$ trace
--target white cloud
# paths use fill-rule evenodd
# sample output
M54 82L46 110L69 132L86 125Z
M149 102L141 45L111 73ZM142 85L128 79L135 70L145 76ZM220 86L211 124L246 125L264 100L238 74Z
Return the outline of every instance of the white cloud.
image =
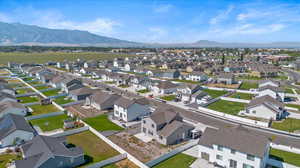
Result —
M217 15L214 17L210 19L209 23L213 25L217 24L222 21L227 19L229 15L232 11L234 8L233 4L232 6L231 4L226 10L222 11Z
M12 20L8 17L10 16L5 15L7 14L1 13L0 14L0 21L3 22L9 22Z
M174 6L170 4L164 4L162 5L158 5L153 8L153 11L156 13L166 13L170 11Z

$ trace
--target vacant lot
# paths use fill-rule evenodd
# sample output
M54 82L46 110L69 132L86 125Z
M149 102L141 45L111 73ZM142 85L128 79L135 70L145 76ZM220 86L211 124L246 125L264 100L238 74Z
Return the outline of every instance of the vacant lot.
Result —
M127 159L125 159L123 160L118 162L110 165L105 166L102 168L140 168L137 166L132 162Z
M53 112L57 112L60 110L58 109L53 105L51 104L47 105L43 105L37 104L39 105L36 105L28 106L33 110L32 115L37 115L49 113Z
M270 153L270 157L274 159L288 163L296 166L300 167L300 154L299 154L288 152L281 150L271 148Z
M253 82L243 82L240 87L239 89L244 90L254 89L258 88L258 84Z
M67 142L74 145L82 148L85 154L85 157L88 164L95 162L98 162L109 158L115 156L119 154L119 153L106 143L91 132L90 131L86 131L84 132L68 136L67 137Z
M51 131L54 130L58 129L63 128L63 121L68 118L68 116L64 114L62 115L55 116L44 118L32 120L29 122L33 125L36 125L40 127L43 132Z
M179 166L180 164L180 168L189 168L189 166L197 159L193 157L185 154L180 153L182 154L178 154L164 161L153 167L154 168L174 168Z
M234 98L240 99L251 100L252 99L254 95L253 94L241 93L237 93L237 92L233 94L229 97Z
M1 52L0 55L0 63L7 64L7 62L26 63L44 63L50 61L62 61L67 60L74 61L78 59L89 60L93 60L112 59L118 57L129 57L134 56L136 55L118 54L109 53L91 52L70 53L62 52L52 52L32 53L17 52L9 53L5 53Z
M297 131L300 130L300 120L298 119L288 118L281 121L274 121L273 120L272 125L271 127L275 129L291 132Z
M238 115L238 114L240 111L245 109L245 105L247 104L236 102L222 100L218 100L220 101L217 101L207 106L207 108L217 111L233 115Z
M104 115L101 115L94 117L84 119L84 123L85 122L98 131L109 131L113 130L116 131L123 130L123 128L115 124L109 120L107 115L103 114Z
M216 98L224 95L229 92L225 91L213 90L208 89L204 89L203 91L208 93L212 98Z

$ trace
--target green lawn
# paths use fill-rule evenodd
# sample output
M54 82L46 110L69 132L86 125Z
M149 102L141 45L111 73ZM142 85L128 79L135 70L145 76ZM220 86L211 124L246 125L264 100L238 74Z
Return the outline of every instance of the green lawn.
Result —
M39 101L39 97L35 96L30 96L26 97L19 97L16 99L20 100L20 103L29 103L38 102Z
M87 131L67 136L67 142L71 144L82 148L84 152L87 163L88 164L89 164L101 161L110 158L119 154L119 153L106 143L91 132L90 131Z
M271 148L270 153L270 157L275 159L281 161L294 165L300 167L300 154L293 153L281 150Z
M54 96L59 94L60 89L53 89L55 90L50 90L42 92L45 96Z
M200 82L198 81L187 80L173 79L172 81L185 83L196 84L200 84Z
M147 93L151 91L147 89L142 89L144 90L139 90L136 92L141 93Z
M212 98L216 98L224 95L229 92L225 91L213 90L208 89L204 89L203 91L208 93Z
M115 124L109 120L107 115L103 114L104 115L101 115L94 117L84 119L84 123L85 122L98 131L105 131L114 130L116 131L123 130L123 128Z
M248 82L243 82L240 87L239 89L244 90L248 90L253 88L254 89L258 88L258 84L253 82L254 83Z
M240 76L236 78L239 80L262 80L263 78L258 77L254 76Z
M193 157L185 154L179 153L181 154L178 154L164 161L153 167L154 168L174 168L178 167L183 168L189 168L189 166L197 159Z
M119 85L118 87L124 88L128 88L130 86L128 85Z
M43 84L39 81L32 81L34 82L30 82L30 85Z
M22 81L28 82L33 80L35 78L31 77L26 77L22 79L24 80Z
M176 95L166 95L168 96L163 96L159 98L162 99L166 101L173 101L176 97Z
M68 118L70 118L65 114L61 115L55 116L44 118L31 120L30 122L32 125L36 125L40 127L43 132L51 131L56 129L63 128L63 121Z
M234 98L240 99L251 100L252 99L254 95L253 94L241 93L236 92L236 93L233 94L229 97Z
M52 104L46 105L42 105L38 104L36 105L28 106L33 110L32 115L37 115L49 113L53 112L57 112L60 110L58 109L53 105Z
M300 105L292 104L284 104L288 107L289 107L297 108L299 112L300 110Z
M4 168L8 167L5 165L8 164L10 161L17 160L21 159L21 157L17 155L13 154L1 154L0 157L0 168Z
M275 129L291 132L293 132L297 130L300 130L300 121L299 119L287 118L288 119L284 119L284 121L276 122L274 120L271 127Z
M220 101L217 101L207 106L207 108L217 111L233 115L238 115L238 114L240 111L245 109L245 105L247 104L243 103L235 102L223 100L218 100Z
M72 102L75 102L70 98L65 97L67 96L62 96L60 97L54 99L54 100L56 103L61 105L64 104Z
M35 87L35 89L40 90L42 90L50 88L51 87L46 85L44 86L39 86Z
M31 89L29 88L25 88L23 89L18 89L16 90L17 94L23 94L35 92Z
M291 89L293 88L290 88L286 87L284 91L286 93L294 94L293 90Z

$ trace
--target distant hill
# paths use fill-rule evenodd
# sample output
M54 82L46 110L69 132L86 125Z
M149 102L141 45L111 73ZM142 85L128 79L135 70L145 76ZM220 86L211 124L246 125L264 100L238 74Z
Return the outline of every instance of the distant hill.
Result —
M0 45L35 45L58 46L88 46L111 47L174 47L184 47L188 48L205 47L212 47L235 48L239 47L243 48L247 47L252 48L300 48L300 42L284 42L262 43L225 43L213 41L205 40L200 40L196 42L192 43L173 43L168 44L156 43L142 43L134 42L108 37L98 35L85 31L76 30L58 29L50 29L32 25L28 25L17 23L8 23L0 22Z
M89 45L102 46L134 46L139 44L137 43L131 42L103 36L93 34L86 31L75 30L53 29L44 28L36 26L17 23L8 23L0 22L0 44L3 45L61 45L70 46L68 45L79 46Z

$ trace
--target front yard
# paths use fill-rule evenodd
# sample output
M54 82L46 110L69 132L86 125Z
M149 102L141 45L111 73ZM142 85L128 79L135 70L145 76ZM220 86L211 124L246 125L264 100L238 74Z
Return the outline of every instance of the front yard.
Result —
M299 119L287 118L282 121L274 121L273 120L272 125L271 127L275 129L291 132L293 132L299 130L300 130L300 121Z
M233 94L229 97L234 98L247 100L251 100L252 99L254 95L253 94L241 93L236 92L236 93Z
M38 96L29 96L27 97L20 97L16 98L21 102L19 103L29 103L38 102L40 100Z
M185 154L179 153L181 154L178 154L164 161L153 167L154 168L174 168L179 166L180 164L180 168L189 168L189 166L197 159L193 157Z
M34 105L28 106L33 110L32 115L37 115L49 113L54 112L56 112L61 111L55 107L55 106L51 104L47 105L43 105L37 104L38 105Z
M235 102L223 100L219 100L207 106L208 109L209 107L209 109L221 112L228 114L234 115L238 115L238 114L240 111L245 109L245 105L247 104L243 103Z
M244 90L254 89L258 88L258 84L253 82L242 82L242 83L239 89Z
M212 98L216 98L224 95L229 92L221 90L218 90L204 89L203 91L208 93Z
M87 164L95 163L100 161L105 160L111 157L118 155L119 153L106 143L91 132L90 131L86 131L80 133L68 136L67 137L67 142L71 144L82 148L84 152Z
M60 105L70 103L75 101L73 100L72 99L65 96L60 96L62 97L58 97L54 99L55 102Z
M61 115L60 115L49 117L38 119L31 120L30 123L34 126L39 126L43 132L51 131L54 130L58 129L63 128L63 121L68 118L70 118L65 114Z
M85 122L92 127L98 131L119 131L123 130L123 128L115 124L109 120L107 115L103 114L104 115L101 115L94 117L84 119L84 123Z
M281 150L271 148L270 153L270 157L276 160L278 160L284 162L300 167L300 154L293 153Z
M166 101L172 101L176 99L176 95L165 95L167 96L163 96L159 98L162 99Z

